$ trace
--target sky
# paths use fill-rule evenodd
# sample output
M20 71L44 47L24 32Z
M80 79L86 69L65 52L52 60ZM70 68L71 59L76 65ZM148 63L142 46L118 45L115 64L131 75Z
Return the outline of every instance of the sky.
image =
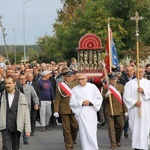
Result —
M2 16L1 23L2 21L3 28L5 28L5 34L7 34L5 38L6 40L6 44L9 45L23 45L24 43L24 38L25 40L25 44L28 45L36 44L37 39L42 36L47 35L52 36L53 34L53 29L52 25L54 24L55 20L57 17L57 10L61 9L63 5L60 1L61 0L0 0L0 16ZM4 45L4 42L1 27L0 30L0 45ZM23 21L23 16L25 19L24 23ZM24 36L24 34L25 35L25 39ZM24 33L25 30L25 34Z

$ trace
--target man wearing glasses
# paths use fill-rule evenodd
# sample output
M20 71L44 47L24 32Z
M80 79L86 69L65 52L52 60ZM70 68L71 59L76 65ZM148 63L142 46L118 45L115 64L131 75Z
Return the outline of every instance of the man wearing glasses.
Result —
M90 83L87 82L87 78L86 75L82 74L78 76L79 85L73 88L72 90L72 94L70 100L70 106L72 110L75 114L75 116L77 120L79 125L79 129L81 142L82 150L98 150L97 133L97 110L98 112L100 108L102 103L102 97L100 92L96 86L94 84Z

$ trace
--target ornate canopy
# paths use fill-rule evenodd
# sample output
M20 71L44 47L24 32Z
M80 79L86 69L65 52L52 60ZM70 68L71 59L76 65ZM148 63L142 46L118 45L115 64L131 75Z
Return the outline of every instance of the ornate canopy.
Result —
M100 38L96 35L94 34L89 33L87 34L86 34L80 39L79 44L77 50L97 50L104 49L102 47L102 43Z

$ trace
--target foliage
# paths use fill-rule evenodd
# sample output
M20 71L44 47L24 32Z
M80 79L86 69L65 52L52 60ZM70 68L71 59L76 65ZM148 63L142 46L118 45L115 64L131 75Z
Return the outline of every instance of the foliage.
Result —
M54 36L45 35L37 40L37 46L32 45L32 47L26 46L27 51L32 51L28 54L31 56L31 52L38 57L36 50L39 54L39 58L38 62L49 62L53 60L59 62L65 60L70 60L71 56L77 58L77 54L76 49L78 46L79 41L81 37L88 33L92 33L95 34L101 38L104 48L105 46L105 41L107 37L107 30L108 16L110 19L110 26L113 32L113 36L117 51L120 59L121 59L126 55L131 55L133 59L136 57L135 47L136 43L135 30L135 21L130 20L130 17L135 16L135 12L137 11L139 12L139 16L143 16L145 18L141 21L139 21L139 26L140 58L145 60L149 54L150 48L149 50L150 44L150 25L149 27L150 21L150 1L148 0L140 1L142 0L61 0L62 4L63 4L63 8L57 11L58 16L53 26L54 30ZM17 55L20 59L23 55L23 46L16 46ZM0 53L3 53L5 55L4 47L0 46ZM9 50L9 54L13 55L13 51ZM13 57L12 55L11 61L13 61Z
M61 0L64 5L63 9L58 11L58 17L54 26L55 36L57 40L57 47L60 51L61 48L62 57L65 59L68 59L72 57L76 57L77 54L75 49L78 47L78 43L81 37L87 33L93 33L99 36L103 43L103 47L105 47L105 42L107 35L107 18L110 17L110 25L112 29L115 43L118 53L120 59L124 57L125 54L128 54L128 50L130 49L135 57L135 45L136 41L135 32L135 21L130 21L130 17L134 16L136 11L138 10L140 15L144 16L144 20L139 21L140 36L140 40L143 44L142 53L145 49L146 45L149 46L150 34L150 25L149 27L150 19L150 14L148 13L150 8L150 1L148 0L143 1L137 0L121 0L123 1L117 0L78 0ZM147 56L145 52L141 55L143 60Z
M78 43L81 37L87 33L93 33L99 36L103 42L103 46L105 46L105 42L107 35L107 20L108 16L110 16L109 12L106 10L104 6L105 0L98 1L85 0L87 1L84 1L80 2L80 6L79 4L74 2L75 3L65 6L63 9L58 12L58 17L57 21L54 25L54 26L58 40L59 45L62 50L64 55L63 56L67 59L71 57L76 56L76 51L74 50L78 47ZM126 31L122 26L123 20L118 18L111 17L112 23L113 33L117 47L117 48L121 49L124 45L122 41L122 39L126 37L124 36L128 33Z
M144 46L144 43L141 41L139 41L139 56L140 60L145 60L149 57L147 56L150 56L150 46ZM136 55L135 55L137 52L137 50L135 49L132 50L130 49L126 51L123 51L123 55L127 57L129 57L134 60L136 60Z
M53 60L58 61L58 62L63 60L61 51L59 51L61 50L56 47L58 47L58 43L57 38L53 37L50 37L46 35L45 36L38 39L37 43L39 46L41 50L41 53L39 62L49 62Z
M21 63L19 62L23 59L24 53L24 46L22 45L17 45L15 46L16 52L16 63ZM7 45L8 53L9 60L11 64L14 64L15 62L14 46L15 45ZM38 56L40 54L40 50L38 46L39 45L26 45L26 50L28 53L28 50L32 49L36 51L37 54L38 52ZM6 59L6 56L5 49L3 45L1 45L0 48L0 54L4 56ZM28 56L32 57L29 53L29 56L27 52L27 58Z
M32 62L33 60L37 60L39 56L39 53L35 50L32 48L30 49L28 49L27 54L28 58L29 56L29 61Z
M149 27L150 21L150 13L148 13L150 10L150 1L148 0L140 1L142 0L112 0L107 0L107 4L108 4L106 7L110 12L113 17L122 19L124 20L123 25L123 26L126 30L128 34L126 36L123 40L126 46L125 48L127 49L131 49L135 48L135 44L136 40L135 35L135 21L131 21L130 18L135 16L135 12L137 11L139 12L139 16L143 16L145 18L141 21L139 21L139 32L141 41L145 44L143 45L150 45L150 25Z

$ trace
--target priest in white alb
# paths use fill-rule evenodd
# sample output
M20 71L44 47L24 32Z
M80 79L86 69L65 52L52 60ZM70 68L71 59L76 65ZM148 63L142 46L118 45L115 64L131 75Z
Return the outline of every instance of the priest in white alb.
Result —
M129 113L129 126L131 130L132 146L135 150L148 150L148 149L150 142L150 135L149 137L150 131L150 81L146 79L143 78L144 72L144 68L140 67L139 70L139 88L138 86L138 82L137 78L134 79L125 84L124 93L123 99L128 109ZM140 100L138 99L138 95L139 93ZM137 112L140 110L140 113ZM137 71L136 74L137 76Z
M75 116L78 122L79 126L79 130L81 142L82 150L98 150L97 131L97 110L98 112L100 108L102 103L102 97L100 92L96 86L94 84L90 83L87 82L87 77L84 75L79 75L78 77L79 85L78 85L72 89L72 94L70 100L70 106L72 110L75 114Z

